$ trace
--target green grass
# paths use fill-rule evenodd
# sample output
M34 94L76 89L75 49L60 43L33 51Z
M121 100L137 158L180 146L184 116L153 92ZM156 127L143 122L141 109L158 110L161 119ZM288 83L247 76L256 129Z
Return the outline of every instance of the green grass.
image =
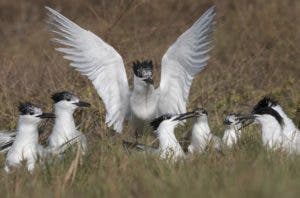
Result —
M150 58L154 60L156 85L159 86L160 63L161 57L171 43L185 30L211 5L215 3L217 10L217 29L215 33L215 45L208 67L194 81L189 99L188 110L201 105L208 110L211 128L217 135L222 136L224 129L222 123L225 115L229 112L249 112L252 106L264 95L273 95L282 105L290 117L300 126L300 2L295 0L235 0L229 1L189 0L185 1L173 0L131 1L127 0L99 1L62 1L56 0L49 2L41 0L15 1L1 0L0 6L0 129L15 128L18 115L16 105L21 101L32 101L48 111L52 109L50 94L60 90L70 90L93 105L90 109L76 112L76 119L82 131L88 135L89 151L79 164L74 179L67 177L72 163L76 164L76 152L69 152L62 161L56 160L37 168L33 175L29 175L24 168L8 175L0 168L0 197L159 197L299 197L300 189L300 156L288 156L280 152L267 152L261 145L259 127L253 126L248 128L239 144L231 151L226 151L224 156L211 152L174 164L163 161L154 156L124 151L121 144L123 138L129 138L131 134L130 126L125 125L124 135L120 137L111 137L112 131L105 126L105 108L89 80L70 68L59 53L55 52L53 43L49 42L50 35L45 24L45 5L58 9L66 16L82 26L94 32L116 48L124 59L130 85L132 80L131 64L135 59ZM177 130L178 137L192 126L188 125ZM144 136L141 141L149 144L154 138ZM0 166L4 165L4 157L0 156ZM47 123L46 129L51 130L51 123Z

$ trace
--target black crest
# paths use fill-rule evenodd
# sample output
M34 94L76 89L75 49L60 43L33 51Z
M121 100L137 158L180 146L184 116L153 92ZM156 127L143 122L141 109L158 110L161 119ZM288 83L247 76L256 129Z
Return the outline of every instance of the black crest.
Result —
M35 108L37 108L36 106L29 102L23 102L25 103L20 103L18 108L21 115L31 115L35 114Z
M267 107L265 108L260 108L254 111L253 114L256 114L261 115L268 114L274 117L282 127L283 123L283 119L278 112L271 108L272 107Z
M157 131L157 129L161 123L162 122L165 120L169 119L173 116L170 114L166 114L164 115L163 115L159 117L154 119L150 124L155 132L156 129Z
M55 104L56 103L57 103L64 100L70 101L74 95L71 93L67 91L61 91L63 92L58 92L53 94L52 97L51 97Z
M254 107L252 112L254 112L262 108L272 107L277 105L278 104L277 101L272 98L268 96L266 96L260 100Z
M152 77L153 65L152 60L145 60L141 61L137 60L136 62L133 62L133 70L135 75L140 78L147 77Z

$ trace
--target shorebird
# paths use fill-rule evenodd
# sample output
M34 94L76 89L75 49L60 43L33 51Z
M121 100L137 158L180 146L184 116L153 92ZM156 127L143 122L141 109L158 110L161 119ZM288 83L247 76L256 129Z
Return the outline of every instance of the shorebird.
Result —
M295 126L293 122L285 113L279 104L274 100L268 97L265 97L257 103L258 104L254 106L251 117L250 115L248 119L253 119L261 125L262 129L262 139L263 143L267 148L272 149L282 149L290 153L300 153L300 131Z
M56 116L51 113L44 113L41 109L34 105L30 103L26 102L19 105L19 110L20 114L16 131L15 139L12 144L10 149L8 150L5 163L5 171L9 172L12 167L17 167L21 165L22 161L26 161L27 168L30 173L34 170L35 164L39 157L43 151L43 147L38 143L38 126L42 119L47 118L53 118Z
M74 142L79 142L81 147L82 152L85 153L87 149L86 137L83 133L77 130L74 119L73 114L76 109L80 107L88 107L91 105L86 102L80 101L79 97L67 91L61 91L63 92L58 92L52 95L52 99L54 102L54 111L56 116L53 128L51 133L48 139L49 147L54 150L58 149L66 143L70 141Z
M174 133L174 130L177 125L181 123L181 121L191 118L195 116L195 112L187 112L189 113L178 114L174 115L168 114L163 115L153 120L150 124L158 138L159 142L159 147L157 148L150 146L149 146L142 144L124 141L123 144L126 146L133 147L139 150L159 154L159 156L163 159L170 159L175 161L181 158L184 158L185 156L184 152L177 139Z
M220 151L222 150L222 142L220 138L212 133L208 122L208 113L205 109L201 108L199 108L195 110L194 109L195 119L192 130L191 139L191 143L188 147L188 152L192 154L195 153L202 153L206 150L209 145L213 145L212 146L215 150Z
M248 118L248 117L241 114L231 113L227 115L224 121L225 129L222 139L223 143L229 148L231 148L237 143L241 136L242 131L241 133L242 128L246 127L247 125L251 124L251 120L249 123Z
M155 88L153 84L152 74L153 68L152 61L137 61L133 63L133 70L134 76L133 85L133 90L130 90L125 69L124 62L121 56L114 48L90 31L84 29L79 26L53 9L46 7L50 20L51 32L58 36L52 40L61 45L61 47L55 49L64 54L64 58L71 61L70 65L91 80L106 108L106 122L108 127L112 127L118 133L122 132L124 119L128 119L132 121L134 128L138 129L142 126L156 117L169 113L176 114L186 112L186 105L188 98L191 85L194 77L202 71L206 66L209 59L209 53L212 48L212 40L215 23L214 19L215 15L215 7L209 9L186 31L170 46L162 58L161 79L159 87Z
M86 102L80 101L79 97L67 91L59 92L52 95L52 98L54 102L55 119L51 134L48 138L48 146L44 148L44 155L54 154L54 155L63 153L63 151L75 143L79 141L82 151L84 154L87 148L86 139L85 135L81 132L77 130L74 119L73 114L76 109L80 107L88 107L91 105ZM0 131L0 152L5 153L8 151L15 140L16 135L16 131L10 131L8 132L4 131Z

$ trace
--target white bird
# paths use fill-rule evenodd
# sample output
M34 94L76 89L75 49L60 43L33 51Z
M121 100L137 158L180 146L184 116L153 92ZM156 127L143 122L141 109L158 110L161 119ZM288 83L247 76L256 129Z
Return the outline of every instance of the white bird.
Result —
M19 107L20 114L16 131L16 137L7 153L5 164L5 171L8 172L10 171L12 167L16 167L20 166L23 161L26 161L27 168L30 173L34 170L35 164L39 157L43 151L43 147L38 143L38 126L42 119L47 118L53 118L56 116L51 113L43 113L41 109L34 105L30 103L21 103Z
M125 119L131 119L135 128L139 128L143 123L151 120L158 116L169 113L176 114L186 112L186 104L188 99L190 87L195 76L206 67L209 57L209 53L212 48L212 39L214 27L215 8L213 7L208 10L185 32L172 44L162 58L161 79L159 87L156 90L153 85L152 74L153 65L151 61L136 61L133 66L134 75L133 90L129 89L128 82L123 59L115 49L93 33L82 28L53 9L46 7L49 12L50 23L53 31L58 37L53 40L63 46L55 50L65 54L64 58L71 61L71 66L90 79L104 103L106 110L106 122L109 127L113 126L113 128L116 132L121 133L123 128L123 123Z
M247 116L244 116L240 114L239 114L232 113L227 115L224 121L225 129L222 139L222 141L228 148L232 148L233 146L233 145L237 144L237 143L241 136L242 130L241 132L242 128L243 128L250 124L247 120L248 119Z
M79 142L81 147L82 152L85 153L87 149L86 137L83 133L77 130L74 119L73 114L75 110L79 107L89 107L90 105L89 103L81 101L77 96L67 91L59 92L52 95L52 98L54 102L55 119L53 128L48 139L48 146L44 148L44 157L51 155L61 154L74 143ZM6 153L11 147L11 146L15 140L16 135L16 131L11 131L7 132L2 130L0 133L0 153Z
M270 149L276 149L280 148L290 153L300 153L300 131L295 126L293 122L284 112L280 105L272 99L268 97L264 97L263 99L259 101L257 105L253 108L252 115L253 113L252 119L256 120L257 122L261 124L262 128L262 136L263 144L267 146Z
M53 150L57 150L65 144L71 141L74 143L79 141L83 154L86 152L87 148L86 138L84 134L77 129L75 123L73 115L74 111L79 107L88 107L91 105L86 102L80 101L79 97L67 91L62 91L64 92L59 92L52 95L52 98L54 102L54 111L56 116L53 128L51 133L48 139L49 147Z
M159 141L159 147L157 148L137 143L126 142L126 141L123 142L125 146L131 146L143 151L146 151L159 154L162 159L170 159L175 161L179 159L184 158L185 156L184 152L175 135L174 132L175 127L184 120L195 116L195 112L188 112L188 113L172 115L170 114L166 114L159 117L155 119L151 122L151 125L157 136Z
M202 153L206 150L209 145L213 145L211 146L218 151L221 151L222 147L222 143L221 139L213 134L209 126L208 119L208 114L206 110L202 108L199 108L194 111L195 113L195 121L193 125L190 145L188 147L188 152L192 154L195 153Z

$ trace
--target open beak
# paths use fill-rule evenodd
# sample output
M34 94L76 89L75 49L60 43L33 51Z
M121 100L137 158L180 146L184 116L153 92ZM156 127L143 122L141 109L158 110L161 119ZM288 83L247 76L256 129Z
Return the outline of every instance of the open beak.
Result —
M143 80L143 81L147 83L148 84L152 84L153 86L154 82L153 79L150 77L147 78Z
M248 115L238 117L238 118L242 125L242 127L245 127L253 123L255 118L256 117L252 114Z
M55 118L55 114L51 113L42 113L41 115L35 116L40 118L42 119L49 118Z
M225 125L231 125L233 123L231 122L227 119L225 119L223 123Z
M189 118L196 117L196 113L193 111L194 112L189 112L181 114L180 114L173 120L177 120L181 121Z
M79 107L90 107L91 106L90 103L85 102L81 101L80 101L76 103L72 103Z

